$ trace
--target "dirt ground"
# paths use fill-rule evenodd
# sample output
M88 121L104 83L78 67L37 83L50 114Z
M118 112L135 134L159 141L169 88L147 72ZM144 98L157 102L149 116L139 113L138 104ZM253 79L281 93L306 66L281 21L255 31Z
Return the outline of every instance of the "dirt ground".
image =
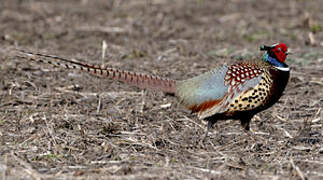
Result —
M0 8L0 179L271 179L323 179L323 112L323 0L293 0L279 1L257 0L122 0L25 0L2 0ZM253 118L251 126L257 138L252 140L235 121L221 121L214 127L205 142L201 142L207 123L196 118L177 103L175 98L159 92L145 91L117 82L74 71L69 71L27 61L16 57L12 47L56 55L89 63L106 65L123 69L154 74L173 79L182 80L207 71L219 65L260 55L259 45L285 41L292 52L287 61L291 68L291 77L284 95L277 104ZM104 42L106 46L106 56L102 56Z

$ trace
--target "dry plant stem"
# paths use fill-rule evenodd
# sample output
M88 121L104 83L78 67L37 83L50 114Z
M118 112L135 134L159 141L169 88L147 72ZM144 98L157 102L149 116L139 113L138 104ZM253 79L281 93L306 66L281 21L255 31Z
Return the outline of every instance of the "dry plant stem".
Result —
M288 179L298 179L319 180L323 179L323 137L322 130L323 84L322 41L323 1L278 1L259 0L239 1L215 1L177 0L172 2L165 0L135 1L88 1L87 5L72 1L27 1L9 0L0 2L0 132L0 179L12 180L19 179L29 180L42 179L80 180L87 179L144 179L228 179L232 180L249 179L281 180ZM257 145L244 133L238 121L219 121L209 134L205 144L197 144L205 132L207 126L177 104L174 98L165 96L161 93L145 93L144 113L140 113L142 98L141 91L130 86L123 86L106 79L90 76L83 73L73 73L49 66L26 62L14 57L16 52L11 51L13 45L25 49L34 48L39 51L86 60L85 62L144 72L157 72L161 75L176 79L186 79L207 71L219 64L233 63L245 58L256 57L257 46L261 43L274 43L279 40L287 42L293 53L288 60L291 70L291 77L283 97L271 108L255 116L252 121L252 127L258 137L264 138L266 141L257 140ZM300 20L304 19L303 12L309 12L312 22L320 28L314 35L317 45L313 46L305 44L312 24L304 28ZM105 58L101 60L103 49L103 40L107 43ZM304 127L305 118L310 121L305 132L298 134ZM101 110L97 113L98 95L101 99ZM85 25L94 29L77 30ZM107 29L103 27L116 27L122 30ZM10 155L13 151L20 160ZM54 146L53 135L58 145ZM19 161L27 162L26 166ZM45 114L47 120L42 119Z
M18 157L12 152L11 155L16 161L22 165L24 169L23 169L26 173L30 175L36 180L41 180L42 178L41 174L40 174L35 170L34 170L30 164L24 161Z
M291 157L290 162L292 166L294 170L295 169L296 172L299 177L303 180L305 180L306 179L303 173L298 166L296 166L292 158Z

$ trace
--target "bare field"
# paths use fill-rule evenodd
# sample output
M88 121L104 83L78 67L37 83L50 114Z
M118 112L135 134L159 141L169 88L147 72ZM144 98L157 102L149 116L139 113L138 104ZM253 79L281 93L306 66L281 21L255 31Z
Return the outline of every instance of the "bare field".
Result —
M0 179L270 179L323 179L323 117L323 1L290 0L286 1L246 0L239 1L235 0L109 0L55 0L3 0L0 7ZM290 80L284 95L275 106L257 115L252 121L251 127L258 139L253 140L245 133L237 121L221 121L214 127L205 142L200 142L206 129L206 122L199 120L178 104L175 98L159 92L145 91L120 83L75 71L69 71L16 58L13 47L80 60L87 63L100 64L132 71L143 72L173 79L182 80L205 72L218 65L260 55L259 45L285 41L292 52L287 61L292 70ZM102 42L107 44L106 55L102 58Z

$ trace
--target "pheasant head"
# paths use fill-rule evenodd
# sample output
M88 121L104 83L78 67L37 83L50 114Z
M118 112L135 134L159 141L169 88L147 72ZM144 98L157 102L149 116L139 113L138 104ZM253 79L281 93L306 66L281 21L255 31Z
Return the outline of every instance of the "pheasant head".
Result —
M288 48L286 44L282 43L278 43L270 46L268 46L264 45L260 47L261 52L262 51L267 51L263 58L264 61L268 62L278 69L281 70L285 71L289 71L288 65L284 63L288 54Z

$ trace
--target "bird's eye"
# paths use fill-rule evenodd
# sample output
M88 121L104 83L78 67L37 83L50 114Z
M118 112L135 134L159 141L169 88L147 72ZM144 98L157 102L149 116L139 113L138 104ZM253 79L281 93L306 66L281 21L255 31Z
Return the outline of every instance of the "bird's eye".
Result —
M278 51L281 51L281 48L278 48Z

